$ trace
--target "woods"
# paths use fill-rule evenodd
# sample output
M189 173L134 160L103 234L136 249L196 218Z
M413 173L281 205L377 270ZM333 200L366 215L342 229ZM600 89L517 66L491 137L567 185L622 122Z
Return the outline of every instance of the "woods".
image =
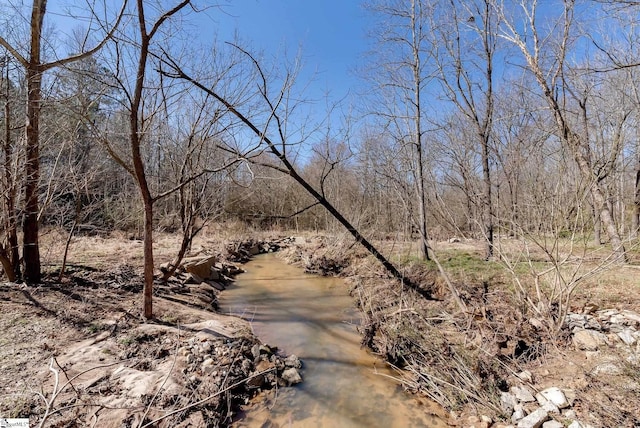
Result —
M607 246L615 259L624 263L637 244L640 209L640 157L637 128L639 119L637 5L626 2L557 2L552 6L534 1L378 0L364 6L376 24L371 30L373 51L361 59L360 76L366 92L323 110L306 96L299 75L303 65L299 58L272 60L237 39L201 46L187 43L191 32L184 23L199 16L202 6L189 2L125 2L84 11L71 39L46 29L59 25L47 12L47 1L34 2L30 10L8 3L2 6L5 23L22 16L23 29L4 25L0 36L2 121L2 229L0 259L6 279L38 283L43 275L38 239L41 227L63 227L68 233L67 249L73 252L73 234L126 230L145 239L145 316L152 317L151 298L154 277L153 230L176 231L185 236L176 261L188 251L190 240L209 222L240 221L249 227L338 232L344 227L397 277L407 279L375 245L379 240L420 241L421 258L431 259L433 242L459 237L483 240L486 260L502 260L499 238L548 239L580 238L591 241L594 249ZM29 33L28 45L19 36Z

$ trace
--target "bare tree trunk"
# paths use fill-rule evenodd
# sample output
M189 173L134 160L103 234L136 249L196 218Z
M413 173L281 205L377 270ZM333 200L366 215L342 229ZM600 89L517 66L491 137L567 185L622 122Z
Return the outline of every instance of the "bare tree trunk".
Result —
M6 195L5 200L5 214L4 225L7 236L7 247L4 256L6 260L3 263L4 269L10 281L14 281L20 277L20 271L19 248L17 233L17 222L15 205L16 203L16 185L12 170L13 148L11 134L11 125L9 96L9 78L8 73L9 67L7 67L7 73L6 78L7 84L6 101L4 107L4 179Z
M593 219L594 235L594 243L597 247L598 246L602 245L601 228L600 216L600 212L596 206L594 205L592 208Z
M424 160L422 142L422 133L421 84L422 80L421 71L421 65L419 39L416 33L417 20L419 17L415 9L415 0L412 4L413 9L411 15L412 25L413 73L415 113L414 119L415 133L415 145L417 161L416 169L417 169L416 187L417 193L419 217L419 229L421 241L420 246L420 251L421 257L425 260L430 260L429 253L426 213L426 199L424 181Z
M141 194L144 210L144 232L143 239L144 277L143 300L143 316L148 319L153 317L152 301L153 291L153 272L154 268L153 255L153 201L148 184L140 148L141 142L139 111L141 107L142 97L150 42L150 38L147 33L142 0L138 0L138 16L141 35L140 57L138 63L137 78L130 113L130 139L132 162L136 180Z
M634 206L631 223L631 233L634 238L638 238L638 236L640 225L640 158L639 156L636 168L636 172L634 188Z
M39 172L39 121L41 97L42 76L41 65L41 41L43 20L46 10L46 0L36 0L33 5L31 21L30 57L26 67L27 89L26 144L25 179L24 186L25 197L23 228L23 255L25 267L24 277L28 283L38 283L41 279L41 271L39 247L39 226L38 221L39 203L38 198Z
M618 260L627 263L626 251L621 239L611 212L608 203L599 181L594 179L590 189L596 210L599 210L599 216L603 226L606 231L611 243L612 250ZM581 150L579 142L571 140L580 138L574 134L572 137L566 136L565 139L570 145L582 176L586 178L593 178L593 172L590 167L588 162ZM565 124L563 128L565 135L569 133L568 129ZM557 120L558 122L564 124L564 121Z

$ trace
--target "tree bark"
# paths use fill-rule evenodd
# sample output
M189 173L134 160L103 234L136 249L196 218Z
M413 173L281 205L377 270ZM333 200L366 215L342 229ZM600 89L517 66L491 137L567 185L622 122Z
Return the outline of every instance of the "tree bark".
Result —
M25 266L24 279L29 283L38 283L41 279L41 271L39 247L39 232L38 215L39 209L38 190L40 170L39 147L39 122L42 80L41 59L41 41L43 20L46 10L46 0L36 0L33 4L31 22L30 57L26 68L27 90L26 139L24 196L23 245L23 257Z
M426 212L426 199L424 183L424 160L422 142L422 132L421 85L422 81L421 70L420 45L419 36L416 29L420 15L416 9L416 2L421 0L412 0L411 24L412 28L412 39L411 43L413 58L412 68L413 74L413 85L415 115L413 119L415 130L414 142L416 153L417 168L416 186L419 216L420 246L420 251L421 257L425 260L430 260L429 251ZM418 3L417 7L421 7Z
M19 247L17 234L16 201L16 187L15 178L12 173L13 145L11 135L11 119L10 115L9 90L7 86L7 99L4 106L4 179L6 195L5 202L6 217L4 222L5 232L7 235L7 247L4 255L7 265L4 265L4 269L10 281L14 281L20 277ZM9 81L7 67L7 85Z
M637 161L636 172L634 190L634 208L632 216L631 225L631 232L633 237L638 238L639 231L640 227L640 156Z

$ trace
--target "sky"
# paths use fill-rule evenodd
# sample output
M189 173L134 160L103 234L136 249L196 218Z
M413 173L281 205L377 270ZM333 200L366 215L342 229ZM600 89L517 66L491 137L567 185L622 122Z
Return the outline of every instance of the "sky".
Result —
M305 81L313 79L309 89L313 98L328 91L331 98L338 99L345 97L358 81L354 71L368 49L368 14L358 0L235 0L220 10L209 11L208 16L217 24L218 37L222 40L232 40L235 29L243 41L256 50L276 55L286 52L290 58L300 51L304 69L301 79Z

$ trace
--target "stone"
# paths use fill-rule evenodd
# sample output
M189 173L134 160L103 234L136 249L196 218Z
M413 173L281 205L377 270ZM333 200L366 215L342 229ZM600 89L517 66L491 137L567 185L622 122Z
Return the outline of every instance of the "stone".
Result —
M579 330L574 333L573 339L573 343L575 347L579 350L588 351L597 351L601 347L607 344L607 338L603 333L592 330Z
M222 283L215 281L214 281L210 280L212 281L207 281L207 284L219 291L222 291L226 289L226 287Z
M524 408L522 404L517 404L514 406L514 410L511 417L512 422L516 423L520 420L524 418L525 416Z
M521 380L527 382L532 382L532 375L530 371L526 370L525 370L515 375Z
M527 387L521 386L514 386L511 388L511 392L519 401L524 402L533 402L536 400L535 399L531 392Z
M489 428L490 425L491 424L474 415L468 417L464 425L465 427L472 428Z
M632 334L635 332L631 329L627 328L617 333L618 336L626 345L633 346L637 341L636 337Z
M549 419L548 412L541 408L539 408L520 420L518 421L517 428L537 428L541 427L543 423Z
M212 268L216 262L216 256L203 257L184 258L182 265L185 270L189 273L197 276L203 279L209 279L211 274Z
M210 358L206 358L203 362L201 366L201 369L203 373L207 374L211 374L215 369L216 368L214 360Z
M515 396L510 393L505 392L501 392L500 400L500 404L503 411L508 412L512 412L514 408L518 403L518 401Z
M560 414L560 410L559 409L554 403L550 401L547 401L540 407L549 413L556 414Z
M579 422L574 420L571 424L569 424L567 428L584 428L583 425Z
M284 361L286 367L299 369L303 366L300 360L296 355L292 354L287 357Z
M480 418L481 422L487 423L490 426L493 422L492 418L486 415L481 415Z
M596 366L592 371L592 375L619 375L623 373L623 369L615 363L610 362L606 362Z
M577 416L576 411L572 409L568 409L563 412L563 416L568 419L575 419Z
M546 402L550 402L559 409L563 409L569 407L569 403L565 395L559 388L555 387L551 387L542 391L536 395L536 400L542 407Z
M623 310L622 312L621 310L621 315L627 320L631 322L636 324L640 324L640 314L637 313L629 310Z
M184 284L200 284L203 282L203 278L198 276L198 275L192 273L188 273L183 281Z
M283 380L287 382L289 386L290 385L294 385L302 382L302 379L300 375L297 370L298 369L292 368L290 368L283 371L281 376Z
M563 424L559 422L554 420L549 420L551 421L544 422L542 426L542 428L564 428L564 426Z

